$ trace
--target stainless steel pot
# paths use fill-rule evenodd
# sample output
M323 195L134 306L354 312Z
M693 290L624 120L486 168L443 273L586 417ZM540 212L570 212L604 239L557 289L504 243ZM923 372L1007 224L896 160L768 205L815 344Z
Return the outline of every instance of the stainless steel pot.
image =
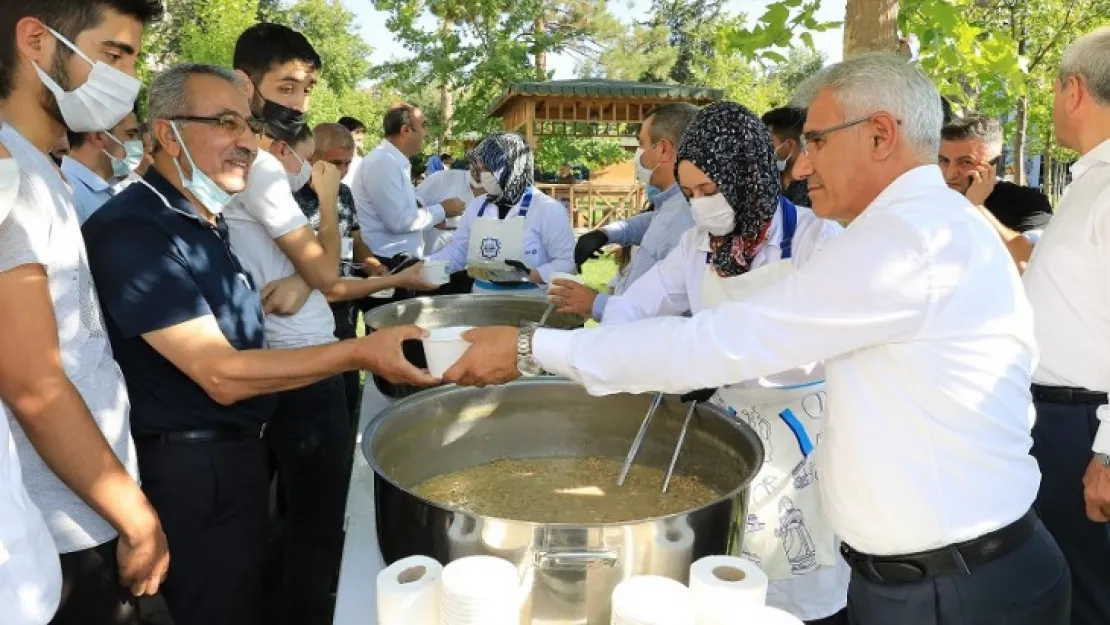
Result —
M548 306L546 300L494 295L467 294L416 298L399 301L373 309L363 317L368 332L396 326L413 324L429 329L458 326L518 326L527 321L538 322ZM381 392L390 397L406 397L423 389L402 385L394 385L375 375L373 380ZM580 316L556 313L551 315L546 326L557 329L574 329L582 326L585 320ZM407 341L402 347L407 360L419 367L428 366L420 341Z
M593 455L622 460L652 399L646 395L589 396L582 388L562 378L528 380L490 389L443 387L415 395L386 408L368 427L363 438L363 452L375 474L378 539L387 564L418 553L446 562L469 555L497 555L517 564L526 593L522 621L531 625L608 625L611 593L620 580L639 574L662 574L686 582L691 562L708 555L737 554L748 503L748 485L763 462L764 448L754 431L714 406L701 404L679 461L677 472L698 477L727 495L704 506L678 515L611 524L542 524L477 516L414 496L410 489L430 478L502 458L572 457ZM665 470L685 413L682 403L670 397L656 416L636 462Z

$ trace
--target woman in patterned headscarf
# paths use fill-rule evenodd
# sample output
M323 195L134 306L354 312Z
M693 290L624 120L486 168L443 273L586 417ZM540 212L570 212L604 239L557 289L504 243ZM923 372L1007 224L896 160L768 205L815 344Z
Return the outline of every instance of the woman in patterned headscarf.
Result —
M537 190L533 185L533 161L531 148L519 134L497 131L488 136L467 154L473 184L486 192L467 207L455 235L447 246L429 257L428 261L447 261L451 273L466 269L475 280L473 292L490 292L506 295L543 296L553 274L574 272L574 236L565 207L559 202Z
M678 150L677 179L690 202L696 226L684 234L675 250L620 295L609 298L600 322L604 325L626 323L647 317L701 312L728 301L747 298L763 284L780 278L797 264L807 262L824 241L841 230L839 224L817 218L810 210L794 206L780 197L780 179L768 130L758 117L738 103L722 102L704 108L687 128ZM687 395L685 401L712 401L726 407L758 432L766 450L764 464L754 481L744 543L745 555L758 562L771 579L767 602L808 622L829 625L844 623L849 570L838 554L836 541L821 509L811 453L817 439L824 403L823 368L816 365L779 374L755 387L709 389ZM550 296L558 301L560 288L553 288ZM790 337L771 337L771 341L788 341Z

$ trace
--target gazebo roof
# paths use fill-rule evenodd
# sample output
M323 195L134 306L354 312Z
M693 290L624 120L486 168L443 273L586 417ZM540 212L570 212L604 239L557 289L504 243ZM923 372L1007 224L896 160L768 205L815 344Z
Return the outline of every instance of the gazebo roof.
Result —
M500 116L520 98L531 97L553 97L574 99L607 100L642 100L648 102L683 101L698 104L706 104L724 98L724 90L671 84L593 79L563 80L543 82L528 82L512 84L503 95L489 110L489 116Z
M634 135L638 125L658 106L675 102L686 102L697 105L705 105L724 98L724 90L678 85L592 79L518 83L511 85L500 99L489 108L488 116L502 118L505 130L522 131L533 145L536 137L549 136L609 137Z

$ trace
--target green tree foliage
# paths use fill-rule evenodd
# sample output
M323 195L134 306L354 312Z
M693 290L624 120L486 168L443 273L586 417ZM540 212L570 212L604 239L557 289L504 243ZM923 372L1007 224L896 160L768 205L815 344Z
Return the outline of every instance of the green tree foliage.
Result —
M609 139L562 137L547 137L540 141L534 159L537 168L545 172L555 172L564 163L575 165L581 164L592 170L602 168L631 159L631 154L616 141Z
M450 112L442 110L441 130L459 134L470 131L485 132L498 127L498 121L486 118L487 108L514 82L537 80L537 71L544 69L546 55L559 52L588 55L596 51L592 35L593 24L605 13L604 0L566 0L555 2L535 0L375 0L375 8L388 13L387 26L414 58L385 64L375 69L375 75L407 97L427 106L432 98L428 86L439 90L437 99L443 101L442 89L450 91L453 102Z
M177 44L176 56L180 60L217 65L227 67L231 66L235 42L241 33L254 23L258 8L258 0L205 0L192 3L193 12L181 21L180 38Z
M920 63L960 112L974 111L1007 119L1016 161L1020 162L1027 152L1035 153L1052 146L1051 127L1052 86L1063 50L1080 34L1110 22L1110 0L903 0L900 15L902 30L917 36L921 44ZM1019 168L1018 182L1024 182L1024 172Z

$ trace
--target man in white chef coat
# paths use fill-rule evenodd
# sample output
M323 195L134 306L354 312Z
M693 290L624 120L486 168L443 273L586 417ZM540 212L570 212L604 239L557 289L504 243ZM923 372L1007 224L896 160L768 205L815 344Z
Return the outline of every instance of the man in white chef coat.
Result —
M1063 56L1055 89L1054 122L1061 144L1083 155L1072 167L1073 179L1033 253L1023 280L1034 311L1036 337L1043 356L1033 376L1033 395L1037 413L1032 451L1044 476L1035 507L1066 556L1073 578L1073 625L1110 624L1110 446L1110 408L1106 404L1110 386L1110 319L1106 309L1110 298L1110 282L1107 278L1110 261L1110 64L1110 28L1104 28L1077 40ZM1023 238L1015 242L1029 249L1030 243Z
M443 378L449 382L480 386L546 371L574 379L594 394L661 391L676 393L743 382L815 361L825 362L829 405L817 460L823 502L853 572L849 596L849 615L855 625L978 625L982 624L1065 625L1070 617L1070 579L1060 549L1031 510L1041 475L1029 453L1032 410L1028 386L1035 361L1032 313L1007 250L974 206L946 186L936 162L942 118L937 89L917 68L892 55L867 53L829 68L816 78L795 174L807 178L814 211L819 217L853 222L805 265L739 300L728 302L689 318L649 319L622 326L570 331L523 328L483 328L467 333L472 348Z

